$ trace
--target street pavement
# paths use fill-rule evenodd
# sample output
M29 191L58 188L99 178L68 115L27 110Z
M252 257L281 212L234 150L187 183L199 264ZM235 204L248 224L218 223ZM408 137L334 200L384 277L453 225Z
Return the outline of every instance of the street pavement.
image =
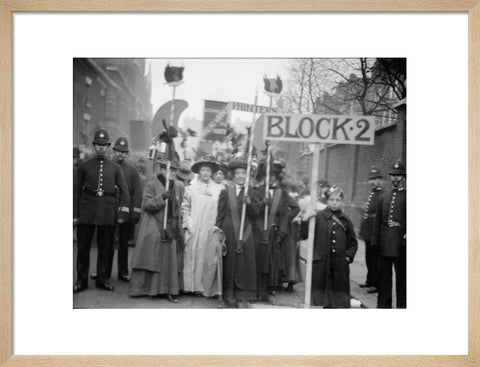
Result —
M189 309L202 308L216 308L219 300L215 298L208 298L192 295L179 295L179 302L175 304L162 297L128 297L128 284L117 279L117 251L115 251L112 274L111 284L115 286L115 292L107 291L95 288L95 281L90 279L88 289L82 292L73 294L73 308L185 308ZM377 294L368 294L366 290L358 285L365 282L366 273L364 241L359 240L358 251L354 261L350 266L352 308L376 308ZM277 292L273 298L275 304L257 303L251 304L251 308L304 308L305 282L295 284L293 292ZM93 243L90 258L90 273L94 273L96 268L97 248ZM302 258L306 258L306 247L303 240L300 245L300 254ZM75 280L76 274L75 266L76 260L76 244L74 241L73 280ZM301 261L301 275L305 277L305 263ZM129 247L129 264L135 248Z

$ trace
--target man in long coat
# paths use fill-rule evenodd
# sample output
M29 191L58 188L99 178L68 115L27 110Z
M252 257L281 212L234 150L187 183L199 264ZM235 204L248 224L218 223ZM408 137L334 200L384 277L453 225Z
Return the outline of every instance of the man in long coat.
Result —
M115 221L122 224L129 218L129 192L125 178L120 167L104 156L110 144L107 131L101 128L95 133L93 144L96 153L94 157L80 164L76 172L74 180L74 198L73 209L74 225L78 225L77 232L78 249L77 256L77 279L73 289L74 292L79 292L88 288L88 275L90 260L90 249L95 229L97 230L97 243L98 247L96 287L111 291L115 289L109 282L109 260L113 245L113 241ZM118 208L116 201L115 186L120 191Z
M398 159L393 165L389 173L392 184L392 189L380 197L377 205L375 221L372 239L372 245L379 247L379 278L377 308L392 308L392 267L395 267L397 308L406 308L406 271L406 169L405 164Z
M249 189L247 197L245 193L245 187L247 163L244 158L233 158L227 168L232 172L234 183L221 191L218 205L216 227L220 228L226 235L226 254L223 259L223 301L218 308L230 307L249 308L248 300L255 297L257 286L256 272L255 239L253 233L254 220L259 216L259 211L261 200L257 192ZM239 238L243 202L246 204L245 222L242 242Z

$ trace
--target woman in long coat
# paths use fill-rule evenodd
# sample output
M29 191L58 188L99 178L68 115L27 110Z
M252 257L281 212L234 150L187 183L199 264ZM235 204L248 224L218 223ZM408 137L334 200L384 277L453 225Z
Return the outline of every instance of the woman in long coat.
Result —
M315 222L314 245L312 276L312 304L326 308L350 308L350 287L349 264L353 262L357 249L357 241L352 223L341 209L344 195L342 190L336 186L332 186L325 193L328 207L316 213ZM301 231L302 238L306 239L308 235L308 222L302 222ZM306 214L305 219L314 215L314 212Z
M129 296L136 296L148 295L149 296L166 295L169 300L176 303L179 290L178 258L177 253L183 250L183 239L181 233L179 199L181 188L174 180L170 180L168 193L166 189L165 169L166 161L160 161L160 174L154 179L145 185L142 202L142 216L135 251L132 262L132 272L129 287ZM166 198L169 202L168 206L167 229L163 229Z
M218 213L215 226L219 228L226 234L226 253L223 259L223 301L219 304L219 308L230 307L248 308L248 300L255 298L257 286L256 271L256 244L253 232L254 222L259 215L259 208L263 205L259 196L255 190L249 190L248 196L244 196L244 186L246 179L247 161L242 158L234 158L229 164L228 168L233 174L234 185L226 186L221 193L218 205ZM240 243L239 239L242 208L244 201L246 205L246 210L243 239Z
M185 192L181 208L185 242L183 280L185 292L193 292L207 297L218 296L222 293L221 280L217 276L218 269L221 265L218 255L219 250L212 239L212 230L215 224L219 196L223 186L216 183L212 180L213 172L217 170L217 163L213 157L207 156L194 163L191 170L198 174L196 179L192 180L191 184L185 188Z

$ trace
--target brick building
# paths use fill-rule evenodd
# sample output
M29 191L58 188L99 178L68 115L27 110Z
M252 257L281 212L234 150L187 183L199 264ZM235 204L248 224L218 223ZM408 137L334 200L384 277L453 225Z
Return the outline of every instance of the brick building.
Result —
M109 132L112 141L121 136L128 137L132 154L145 155L151 142L152 105L150 101L151 93L151 82L150 73L146 69L146 59L121 59L75 58L73 62L73 146L85 147L87 151L92 148L90 144L95 131L101 126Z

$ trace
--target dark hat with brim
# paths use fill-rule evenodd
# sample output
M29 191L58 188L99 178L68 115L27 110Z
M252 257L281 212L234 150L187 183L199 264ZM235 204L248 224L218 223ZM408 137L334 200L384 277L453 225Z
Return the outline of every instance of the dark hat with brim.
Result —
M129 151L127 138L121 137L117 139L114 145L113 149L118 151L121 152L128 153Z
M285 167L285 163L281 161L274 161L271 163L270 174L271 175L279 176L282 172ZM266 160L265 158L260 161L260 162L258 166L257 173L257 177L261 178L266 176Z
M109 136L106 130L102 128L101 128L96 131L92 144L103 145L110 145Z
M238 168L247 169L247 166L248 164L246 159L242 157L235 157L229 162L228 166L228 170L232 171L232 172L236 170Z
M221 162L218 162L218 167L216 171L214 172L217 172L221 170L224 174L225 175L227 174L228 170L228 169L227 165Z
M405 165L401 160L397 160L392 166L392 167L389 173L391 175L406 175L406 169Z
M369 172L368 179L370 180L372 179L383 178L382 174L381 174L380 170L374 167L372 167Z
M213 156L207 156L202 158L193 164L191 168L191 171L195 173L199 173L201 167L204 166L210 167L212 171L212 173L217 171L218 169L218 164Z
M191 170L191 164L189 160L185 161L181 161L178 169L176 173L177 177L178 178L185 181L189 181L193 179L195 175Z

